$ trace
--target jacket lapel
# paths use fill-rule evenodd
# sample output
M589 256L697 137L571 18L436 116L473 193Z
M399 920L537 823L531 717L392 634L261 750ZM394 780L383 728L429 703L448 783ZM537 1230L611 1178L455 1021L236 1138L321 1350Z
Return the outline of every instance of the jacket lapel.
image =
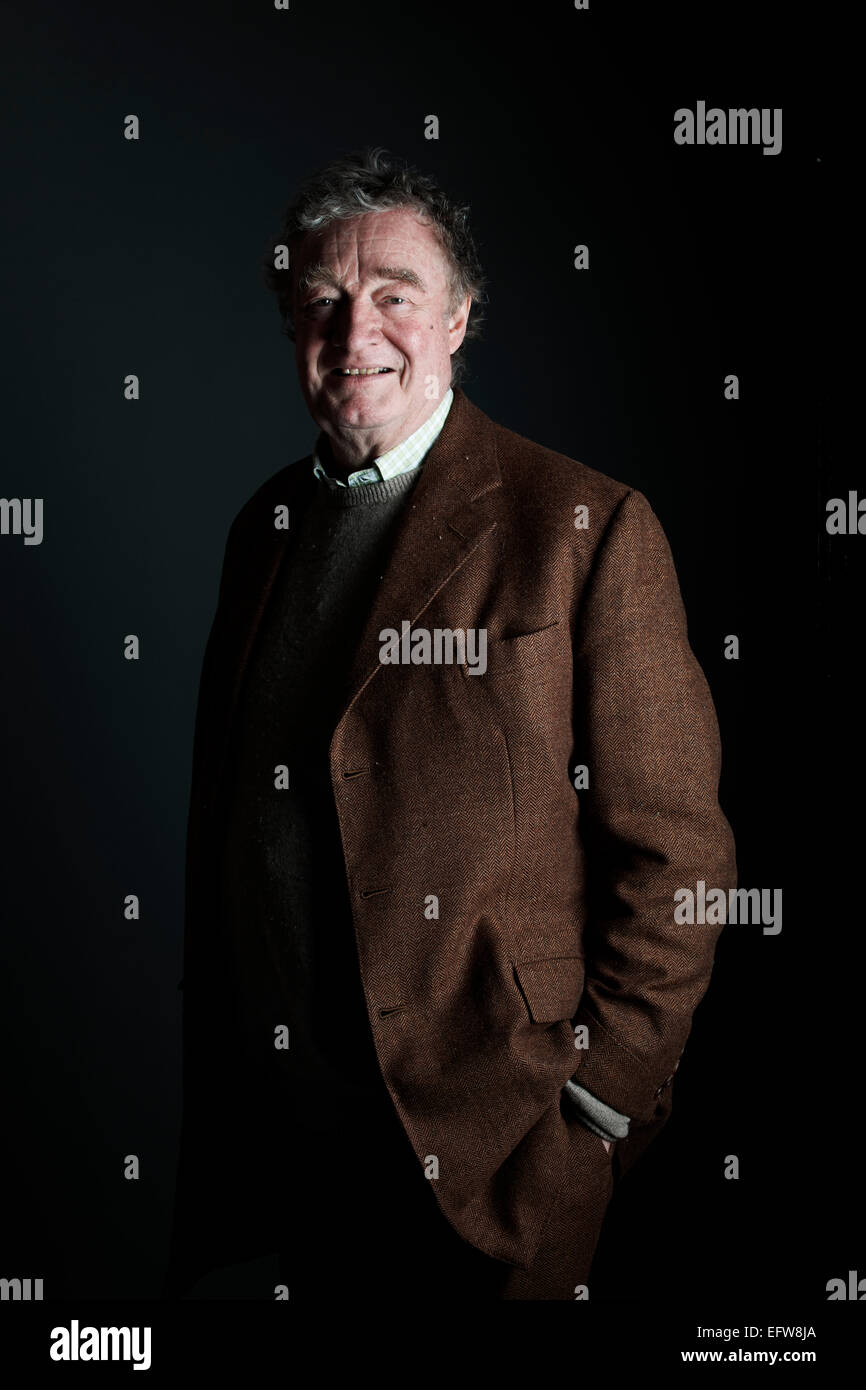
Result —
M433 600L495 527L495 503L501 482L491 421L458 388L454 388L454 398L443 428L421 465L421 473L401 515L385 573L363 628L350 669L346 702L339 723L380 668L381 630L390 627L400 632L403 621L416 622Z

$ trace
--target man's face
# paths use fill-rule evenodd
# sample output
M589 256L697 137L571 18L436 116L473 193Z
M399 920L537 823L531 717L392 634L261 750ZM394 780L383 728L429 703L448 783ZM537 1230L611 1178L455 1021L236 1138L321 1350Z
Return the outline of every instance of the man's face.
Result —
M339 221L305 237L293 259L294 319L299 380L310 413L331 440L336 458L346 461L381 454L415 431L443 398L451 381L451 355L463 341L471 301L468 297L456 313L450 313L447 262L433 231L413 210L404 208L366 214L348 221ZM374 375L340 375L341 370L360 367L389 369Z

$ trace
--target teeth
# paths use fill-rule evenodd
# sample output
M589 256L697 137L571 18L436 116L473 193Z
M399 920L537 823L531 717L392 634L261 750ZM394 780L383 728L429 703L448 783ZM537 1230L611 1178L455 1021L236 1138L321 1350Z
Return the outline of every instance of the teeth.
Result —
M337 374L346 376L349 375L370 375L384 373L391 370L386 367L378 367L367 369L339 369Z

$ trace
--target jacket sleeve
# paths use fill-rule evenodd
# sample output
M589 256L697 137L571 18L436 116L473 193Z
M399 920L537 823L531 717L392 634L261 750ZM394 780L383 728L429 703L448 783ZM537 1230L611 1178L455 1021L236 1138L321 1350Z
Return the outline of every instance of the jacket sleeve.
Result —
M575 1082L631 1121L630 1136L638 1126L651 1124L670 1108L668 1088L690 1032L693 1012L708 987L721 926L675 922L675 891L705 880L706 890L736 886L734 838L717 799L722 754L715 711L705 677L688 643L686 619L673 560L664 531L642 492L630 490L616 507L597 550L576 621L574 643L576 748L589 773L587 790L580 793L579 825L587 865L586 982L574 1024L586 1026L588 1041Z

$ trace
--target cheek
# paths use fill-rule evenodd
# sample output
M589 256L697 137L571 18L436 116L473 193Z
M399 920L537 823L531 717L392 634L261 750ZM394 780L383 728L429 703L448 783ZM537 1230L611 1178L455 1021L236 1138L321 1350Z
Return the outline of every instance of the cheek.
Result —
M305 343L299 345L298 356L298 363L301 370L310 378L317 378L323 375L319 366L319 361L321 354L321 345L308 339Z
M437 332L437 325L435 321L428 321L415 327L411 333L405 336L401 345L407 356L426 359L439 352L444 342L441 332Z

